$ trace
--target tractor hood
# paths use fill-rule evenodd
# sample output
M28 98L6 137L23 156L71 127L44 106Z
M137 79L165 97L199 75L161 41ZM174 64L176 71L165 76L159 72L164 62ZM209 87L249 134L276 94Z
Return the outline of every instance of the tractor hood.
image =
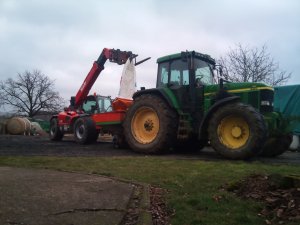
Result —
M273 88L262 83L255 83L247 82L243 82L241 83L225 83L224 85L224 89L231 93L246 92L260 90L272 90L273 92ZM219 89L221 87L217 84L213 85L209 85L205 86L204 91L205 94L207 95L216 93Z

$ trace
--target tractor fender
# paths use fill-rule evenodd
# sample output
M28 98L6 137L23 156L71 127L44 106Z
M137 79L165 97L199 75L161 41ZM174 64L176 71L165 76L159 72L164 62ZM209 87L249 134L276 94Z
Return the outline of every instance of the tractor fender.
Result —
M174 105L174 101L172 101L171 97L165 92L163 88L153 88L151 89L141 90L134 93L133 98L134 99L142 95L147 94L155 95L160 97L172 108L176 109L178 112L178 107L176 107L176 102Z
M198 139L207 139L207 129L209 121L211 117L214 113L219 108L229 103L236 101L237 101L241 98L238 96L230 96L217 101L217 102L213 104L204 117L201 123L199 128Z

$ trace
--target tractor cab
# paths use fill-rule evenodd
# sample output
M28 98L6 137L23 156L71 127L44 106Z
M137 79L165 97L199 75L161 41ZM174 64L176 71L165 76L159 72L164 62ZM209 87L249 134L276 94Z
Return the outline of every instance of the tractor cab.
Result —
M157 59L158 67L157 88L164 87L169 87L176 86L174 87L183 86L192 86L196 87L202 85L208 85L213 84L214 79L214 75L213 70L215 67L215 60L208 55L206 55L192 51L193 52L184 52L163 57Z
M197 117L198 124L199 123L203 114L204 86L207 85L212 85L214 82L214 75L213 71L215 68L215 60L208 55L195 52L196 51L188 51L159 58L157 61L158 67L157 83L156 87L160 89L170 90L177 100L179 104L179 107L183 113L194 113L193 118Z
M112 101L110 97L110 96L91 95L89 97L88 95L85 101L84 101L82 105L82 109L85 113L90 114L103 113L108 112L112 112Z

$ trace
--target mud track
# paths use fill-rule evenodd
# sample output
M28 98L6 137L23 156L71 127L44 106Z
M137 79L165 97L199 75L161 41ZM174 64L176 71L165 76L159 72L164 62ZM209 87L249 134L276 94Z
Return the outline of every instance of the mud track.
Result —
M58 142L50 141L48 137L36 136L24 136L0 135L0 156L54 156L77 157L83 156L86 157L111 157L109 156L119 157L126 156L139 157L144 155L136 153L129 149L114 149L112 143L107 141L103 141L100 137L96 143L89 145L80 145L75 142L72 137L64 137L64 140ZM169 158L199 160L211 161L226 160L217 154L210 148L207 147L196 153L172 153L165 155L159 155L154 157ZM283 154L275 158L267 158L257 157L247 161L249 162L258 161L270 163L299 164L300 166L300 153L287 151Z

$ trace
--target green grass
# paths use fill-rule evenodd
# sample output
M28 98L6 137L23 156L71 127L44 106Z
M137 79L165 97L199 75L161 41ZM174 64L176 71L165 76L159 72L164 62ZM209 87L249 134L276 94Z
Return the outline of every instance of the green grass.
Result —
M157 157L121 157L119 158L75 157L0 157L0 166L7 166L56 169L56 170L77 171L88 173L92 173L121 178L134 181L147 183L164 188L168 190L167 201L168 207L174 210L175 214L172 218L172 225L179 225L206 224L211 225L215 224L219 225L252 224L265 224L264 219L257 216L262 206L258 203L251 201L242 200L230 193L220 190L221 186L227 183L233 183L250 174L257 173L269 174L274 173L285 175L289 174L300 175L300 166L294 165L268 165L256 162L252 163L223 161L213 162L208 162L197 160L168 159Z

